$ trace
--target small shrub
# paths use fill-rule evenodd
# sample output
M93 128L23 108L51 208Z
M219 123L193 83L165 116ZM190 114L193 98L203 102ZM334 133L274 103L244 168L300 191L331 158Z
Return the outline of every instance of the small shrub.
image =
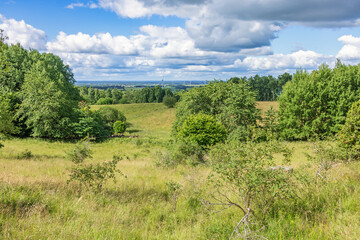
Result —
M172 96L166 95L165 97L164 95L163 101L164 105L168 107L168 108L172 108L175 107L177 100L178 99L174 96Z
M182 125L178 130L178 138L186 142L194 142L204 149L206 149L211 146L219 142L223 142L226 138L227 132L224 126L219 122L215 120L212 116L204 114L199 114L195 115L191 115L186 119Z
M98 109L97 112L101 115L105 122L108 126L112 127L115 122L118 121L126 122L126 118L124 114L120 111L112 107L106 106Z
M178 183L173 181L170 181L166 183L168 190L168 194L169 192L170 199L173 205L173 209L174 211L176 210L177 202L182 190L182 185Z
M116 121L113 125L113 129L115 134L124 133L126 130L126 123L122 121Z
M83 163L85 159L90 158L92 158L92 152L89 146L89 143L87 139L84 140L76 145L71 151L67 152L67 156L73 163L78 164Z
M25 150L20 153L19 152L16 156L16 159L29 159L33 157L34 157L34 156L30 150L26 149Z
M91 190L95 192L100 192L104 184L110 179L116 181L115 174L119 173L123 175L121 171L116 169L116 165L123 158L114 154L112 161L106 161L101 163L95 164L88 164L84 163L85 159L92 158L90 150L86 142L84 142L79 144L71 151L68 154L69 157L75 165L71 168L70 177L68 183L74 181L79 182L81 189L84 185L86 189Z

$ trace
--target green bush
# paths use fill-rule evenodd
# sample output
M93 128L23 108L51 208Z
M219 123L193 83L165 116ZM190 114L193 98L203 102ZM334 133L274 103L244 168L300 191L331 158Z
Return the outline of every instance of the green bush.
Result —
M163 101L164 105L168 107L168 108L172 108L175 107L177 100L178 99L174 96L172 96L166 95L163 99Z
M352 106L347 115L347 117L344 125L338 135L338 139L340 140L340 145L345 148L347 148L353 150L359 154L360 154L360 101L356 101Z
M218 81L214 81L204 86L193 88L187 92L182 93L180 101L177 103L176 118L173 128L175 135L185 121L190 115L195 114L202 113L213 116L216 119L220 121L229 133L240 126L244 126L255 125L257 120L260 118L260 113L256 106L256 94L250 90L248 86L243 82L237 83Z
M227 132L224 126L220 122L215 120L213 116L208 115L204 114L197 114L195 115L191 115L186 119L182 125L178 130L178 139L182 140L186 142L195 142L204 149L205 149L219 142L223 142L226 138Z
M113 129L115 134L124 133L126 130L126 123L122 121L116 121L113 125Z
M97 111L102 117L107 125L112 128L114 123L117 121L119 121L126 122L126 118L124 114L120 111L112 107L105 106L98 109Z
M356 66L346 66L338 62L335 68L331 70L328 66L324 65L310 74L305 71L299 71L293 76L293 80L286 84L279 99L279 122L281 129L281 136L289 140L304 139L308 139L314 137L324 138L337 133L345 122L346 115L352 104L358 100L360 96L360 65Z

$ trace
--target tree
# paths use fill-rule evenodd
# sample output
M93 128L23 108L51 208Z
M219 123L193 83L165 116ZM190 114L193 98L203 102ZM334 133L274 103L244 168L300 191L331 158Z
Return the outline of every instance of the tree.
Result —
M126 118L124 114L120 111L112 107L107 107L101 107L98 111L98 112L102 117L107 125L112 128L114 123L117 121L119 121L126 122Z
M346 115L353 103L359 99L360 95L360 65L356 66L347 66L338 62L335 68L331 69L325 65L320 66L318 70L315 70L310 74L302 70L297 71L292 80L285 85L283 92L279 99L279 123L282 130L282 136L287 139L306 139L316 136L322 138L327 136L336 134L345 122Z
M168 108L172 108L175 107L177 101L176 97L167 95L163 98L163 101L164 105L168 107Z
M180 102L177 103L176 118L173 127L175 134L180 129L185 120L191 115L194 114L202 113L213 116L214 118L222 123L229 133L238 127L252 125L256 124L256 120L260 117L259 109L256 109L255 95L244 82L240 83L236 83L219 81L214 81L202 87L196 87L182 94Z
M32 130L31 135L37 137L62 138L71 136L72 132L71 127L71 123L77 120L75 111L78 107L77 105L81 98L78 91L74 86L74 80L73 75L68 66L65 66L60 58L52 54L45 53L38 56L38 61L32 65L28 72L26 73L23 85L22 84L20 94L21 102L20 107L16 115L25 120L26 126Z

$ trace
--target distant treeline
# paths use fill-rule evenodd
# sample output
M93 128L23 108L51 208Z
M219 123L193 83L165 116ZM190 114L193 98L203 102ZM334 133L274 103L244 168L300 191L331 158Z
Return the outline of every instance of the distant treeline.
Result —
M237 83L243 81L249 86L251 90L257 93L256 101L276 101L280 95L282 91L283 87L287 82L292 80L292 76L288 73L283 73L285 74L280 75L276 78L270 75L268 76L262 76L256 75L248 78L244 77L238 78L240 77L234 77L228 80L235 83Z
M78 87L81 97L89 104L95 104L100 105L113 104L140 103L162 103L165 96L175 96L170 88L163 88L159 85L154 87L145 87L141 89L133 90L129 90L123 91L119 89L115 88L107 88L106 90L84 86L85 87Z

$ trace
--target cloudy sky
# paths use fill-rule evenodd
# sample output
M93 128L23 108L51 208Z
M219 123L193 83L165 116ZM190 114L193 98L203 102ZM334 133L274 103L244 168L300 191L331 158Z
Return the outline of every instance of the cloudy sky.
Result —
M197 80L228 79L234 76L266 75L270 74L276 76L285 72L293 73L298 68L313 70L323 63L333 66L337 58L348 64L360 64L360 0L194 0L44 0L0 0L0 27L9 38L8 43L19 43L26 48L35 48L42 52L51 52L61 57L72 69L77 80L162 80Z

